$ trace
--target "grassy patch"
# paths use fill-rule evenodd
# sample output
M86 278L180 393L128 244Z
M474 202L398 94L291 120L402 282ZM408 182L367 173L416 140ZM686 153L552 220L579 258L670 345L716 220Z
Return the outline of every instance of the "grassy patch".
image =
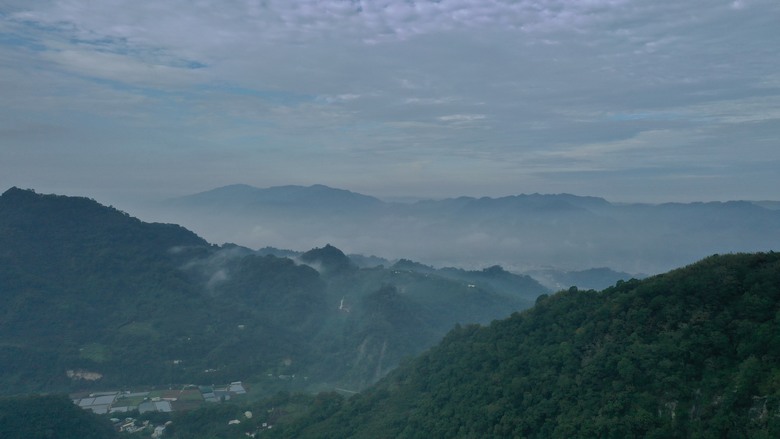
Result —
M153 326L151 322L133 322L123 326L118 330L121 332L132 335L149 337L153 339L158 339L160 334Z
M203 397L199 391L194 389L184 390L178 395L178 400L183 401L203 401Z
M80 359L81 358L93 361L97 363L102 363L110 359L110 350L107 346L97 343L92 343L82 347L79 352Z

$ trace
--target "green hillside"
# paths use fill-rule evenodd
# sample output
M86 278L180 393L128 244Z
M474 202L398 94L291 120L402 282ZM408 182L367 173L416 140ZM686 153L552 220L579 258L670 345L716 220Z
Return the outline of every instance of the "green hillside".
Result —
M420 353L436 342L457 323L487 322L531 305L528 299L546 291L539 283L497 290L482 282L448 279L440 276L380 268L358 269L340 249L329 245L301 254L300 261L268 255L235 245L213 246L181 226L143 222L123 212L86 198L46 195L12 187L0 197L0 389L7 394L154 385L248 381L262 394L284 389L362 389L393 369L401 359Z
M68 396L52 395L46 396L31 396L7 398L0 398L0 437L7 439L32 439L65 438L94 439L109 439L119 437L109 420L81 409L72 403Z
M332 396L312 405L311 415L275 427L272 437L349 438L569 438L573 437L604 438L652 437L657 438L761 438L780 437L780 253L713 256L693 265L640 281L622 282L601 292L571 290L540 298L534 308L486 326L462 326L450 332L438 346L401 367L363 393L346 400Z
M84 198L44 195L13 188L0 196L0 364L0 382L6 392L65 390L70 382L66 370L84 370L101 372L108 383L150 381L158 382L170 377L164 361L169 361L182 350L182 337L198 331L196 324L186 316L205 307L199 289L178 266L182 260L173 250L194 248L209 251L207 243L192 233L178 226L144 223L124 213Z

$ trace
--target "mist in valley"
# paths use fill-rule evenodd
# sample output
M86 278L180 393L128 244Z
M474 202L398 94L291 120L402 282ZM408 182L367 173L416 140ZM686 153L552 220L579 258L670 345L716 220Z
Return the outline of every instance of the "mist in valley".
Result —
M142 212L151 220L181 224L214 243L233 243L253 249L268 247L300 251L331 244L347 253L380 257L392 262L404 258L439 267L480 269L497 264L512 272L577 271L603 267L637 276L659 273L688 264L711 254L768 250L780 237L780 211L751 202L674 203L658 204L617 204L600 198L569 195L521 195L497 198L464 197L402 203L382 201L373 197L324 186L285 186L262 189L241 185L234 185L146 206Z

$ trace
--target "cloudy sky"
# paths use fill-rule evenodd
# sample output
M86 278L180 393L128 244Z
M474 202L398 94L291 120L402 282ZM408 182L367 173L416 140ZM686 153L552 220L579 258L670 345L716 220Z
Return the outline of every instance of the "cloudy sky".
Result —
M771 0L1 0L0 15L0 192L11 186L92 197L101 202L182 195L234 183L266 186L319 183L383 197L402 196L502 195L537 192L603 196L612 201L672 201L780 198L780 1Z

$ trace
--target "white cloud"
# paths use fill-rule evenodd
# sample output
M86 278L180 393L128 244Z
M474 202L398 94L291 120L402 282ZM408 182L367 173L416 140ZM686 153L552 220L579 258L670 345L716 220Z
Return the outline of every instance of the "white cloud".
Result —
M487 116L483 114L452 114L438 117L437 119L441 121L446 122L464 123L473 122L485 119Z
M42 58L55 62L63 68L70 71L88 76L139 85L148 85L172 87L180 86L186 83L193 83L196 75L189 69L173 67L166 65L148 63L134 58L117 54L90 50L74 49L57 50L45 53Z

